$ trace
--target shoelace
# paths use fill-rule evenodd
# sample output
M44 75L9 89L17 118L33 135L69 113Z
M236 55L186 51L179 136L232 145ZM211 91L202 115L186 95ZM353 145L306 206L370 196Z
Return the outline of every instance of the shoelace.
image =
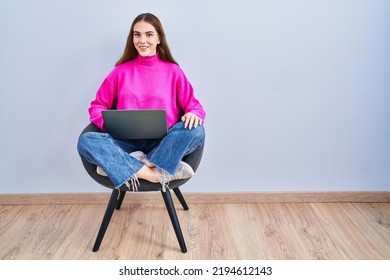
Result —
M138 192L138 188L140 185L139 181L136 175L134 174L129 180L125 182L125 184L129 190L134 192Z
M169 181L167 177L167 173L164 171L160 169L158 171L158 175L160 183L162 187L162 191L165 192L166 192L167 189L169 189Z

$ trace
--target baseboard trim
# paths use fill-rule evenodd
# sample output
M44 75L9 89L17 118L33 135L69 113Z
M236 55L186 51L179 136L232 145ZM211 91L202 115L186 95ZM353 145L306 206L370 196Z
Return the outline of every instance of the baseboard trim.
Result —
M274 202L283 203L379 203L390 203L390 192L233 192L189 193L183 192L187 202L188 203L202 204L207 203L219 204L252 203L270 203ZM98 204L107 204L110 193L43 193L41 194L0 194L0 205L26 205L47 204L51 205ZM135 193L129 192L125 199L125 203L134 204L163 203L160 192L140 193Z

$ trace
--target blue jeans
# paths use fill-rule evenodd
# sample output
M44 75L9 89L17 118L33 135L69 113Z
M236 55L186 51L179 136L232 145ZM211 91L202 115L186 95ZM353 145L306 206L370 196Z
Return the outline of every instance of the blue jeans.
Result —
M184 156L193 152L205 142L205 134L204 127L200 126L190 129L184 127L184 122L178 122L172 127L164 138L159 140L119 140L112 138L108 133L88 132L81 135L78 141L77 148L80 156L87 161L102 168L106 173L116 188L120 187L136 177L135 174L143 167L144 163L129 155L129 153L136 151L143 151L146 155L146 159L157 167L172 175L174 175L179 164Z

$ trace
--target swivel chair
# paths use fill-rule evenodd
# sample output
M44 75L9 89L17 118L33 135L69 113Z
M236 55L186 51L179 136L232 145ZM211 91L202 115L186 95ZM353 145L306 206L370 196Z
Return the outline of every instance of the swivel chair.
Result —
M153 183L140 179L138 188L138 192L160 191L161 193L177 238L182 253L188 252L186 246L180 225L172 199L170 189L172 189L185 211L189 209L189 208L179 188L182 185L190 179L174 180L169 183L169 188L164 192L160 183ZM98 183L108 188L112 189L112 192L93 248L94 252L98 251L115 209L118 210L120 209L128 188L124 186L118 189L116 189L108 177L97 174L96 170L97 166L81 158L83 165L90 176ZM203 154L204 144L196 150L182 159L183 161L187 163L196 171L200 163ZM102 132L95 124L90 123L90 124L86 126L80 135L87 132Z

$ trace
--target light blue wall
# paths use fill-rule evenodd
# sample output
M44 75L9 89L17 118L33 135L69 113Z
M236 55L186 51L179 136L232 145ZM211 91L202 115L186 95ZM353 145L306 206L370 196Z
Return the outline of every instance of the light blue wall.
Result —
M85 192L107 191L93 182L83 169L76 150L77 137L88 121L87 109L98 87L122 52L131 22L140 13L148 11L157 15L164 25L172 52L191 81L208 114L206 119L207 145L199 172L185 187L184 191L390 191L390 1L384 0L305 0L187 1L106 1L86 0L56 1L0 0L0 122L1 130L0 161L0 193Z

